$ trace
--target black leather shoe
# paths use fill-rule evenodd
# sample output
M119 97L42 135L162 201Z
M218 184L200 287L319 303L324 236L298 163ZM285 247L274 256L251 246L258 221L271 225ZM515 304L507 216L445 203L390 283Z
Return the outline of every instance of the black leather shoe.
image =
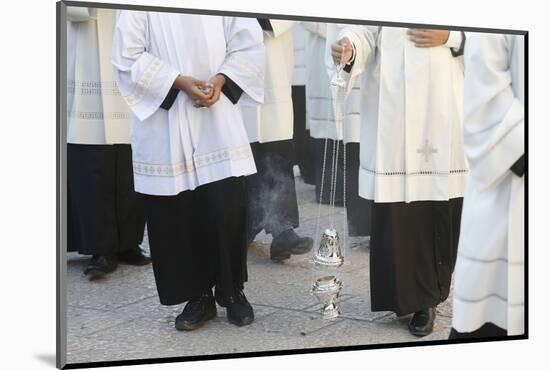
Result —
M279 249L275 247L274 248L272 243L270 250L270 259L274 261L283 261L289 259L291 256L291 252L285 249Z
M204 325L205 322L214 318L217 316L216 304L211 292L207 292L196 298L189 301L186 305L181 314L176 317L175 324L175 328L178 330L194 330L199 328Z
M242 290L239 290L236 295L225 297L227 296L223 296L216 291L216 300L219 305L226 308L228 321L237 326L243 326L251 324L254 320L253 308L247 300Z
M94 255L91 259L84 271L84 275L85 275L91 280L95 280L103 277L107 274L113 271L117 268L118 264L116 256L108 256Z
M271 244L271 249L270 254L272 260L282 260L290 258L290 254L304 254L310 251L313 246L313 239L308 237L299 237L293 229L289 229L275 236Z
M151 258L145 254L143 250L138 246L118 255L119 262L129 265L138 266L146 265L151 262Z
M431 307L426 309L416 312L411 319L409 323L409 329L412 334L420 337L428 335L433 332L434 323L436 315L436 311L435 307Z

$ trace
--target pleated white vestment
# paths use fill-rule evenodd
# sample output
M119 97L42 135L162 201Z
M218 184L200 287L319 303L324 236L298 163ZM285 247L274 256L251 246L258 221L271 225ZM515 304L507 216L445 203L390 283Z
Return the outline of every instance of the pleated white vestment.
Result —
M294 25L293 21L276 20L272 19L270 21L273 31L263 31L266 54L265 89L265 99L263 105L256 107L252 107L243 100L242 105L243 116L250 143L258 142L263 143L293 139L293 108L291 90L293 80L294 60L293 38L292 29ZM257 22L254 18L250 20Z
M356 77L364 72L361 87L361 123L359 193L361 197L379 202L442 201L463 196L465 180L468 168L464 153L462 127L463 87L463 66L461 58L454 58L449 49L460 47L460 33L452 31L446 45L429 48L417 48L408 38L406 28L359 26L348 26L341 31L337 38L348 37L356 49L355 62L350 74L343 74L348 80L348 91L352 89Z
M327 40L335 41L340 27L335 25L317 22L304 22L304 28L308 31L307 56L308 61L306 99L307 111L311 137L318 139L328 138L342 140L346 142L359 142L359 129L360 125L359 102L360 95L358 86L353 88L347 100L340 106L336 107L332 95L330 81L331 76L325 65L325 55ZM335 123L335 108L343 114L345 130L341 128L337 129ZM335 68L331 67L330 72Z
M508 335L524 334L524 178L511 173L510 168L524 152L524 36L493 34L472 34L468 40L465 52L465 147L471 170L465 193L457 262L455 272L455 281L453 307L453 328L460 332L473 332L486 323L492 323L508 331Z
M199 186L233 176L251 175L256 171L254 161L238 106L231 103L225 95L221 94L219 101L209 108L197 108L184 92L180 91L174 104L168 111L160 108L178 74L187 75L205 81L222 72L238 85L244 92L241 98L258 103L263 101L263 80L265 57L261 28L255 19L133 11L122 11L115 30L112 61L120 91L133 113L131 136L135 185L136 192L154 195L175 195L182 191L194 189Z
M118 144L130 144L130 111L121 96L115 81L111 64L111 54L113 34L116 21L116 11L111 9L100 9L81 7L67 7L67 95L68 99L67 126L67 142L73 144L91 144L95 145Z
M306 85L306 72L307 68L306 61L306 47L307 33L303 27L301 22L296 22L292 30L294 67L292 85L295 86L302 86Z

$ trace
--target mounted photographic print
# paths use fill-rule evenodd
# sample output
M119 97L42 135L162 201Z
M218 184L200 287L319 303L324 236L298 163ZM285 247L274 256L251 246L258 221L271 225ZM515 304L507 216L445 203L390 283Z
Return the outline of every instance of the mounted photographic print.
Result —
M58 368L167 362L527 338L526 301L525 183L527 178L526 68L527 32L374 21L197 10L63 1L58 4Z

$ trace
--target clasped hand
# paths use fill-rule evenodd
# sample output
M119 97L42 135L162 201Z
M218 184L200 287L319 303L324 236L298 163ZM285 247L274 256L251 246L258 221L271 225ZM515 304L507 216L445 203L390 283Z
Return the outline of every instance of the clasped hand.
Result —
M409 39L416 47L423 48L427 48L440 46L445 44L448 39L450 34L448 30L417 29L408 29L407 32Z
M177 89L184 91L190 99L194 102L196 107L209 107L215 104L220 99L221 90L225 83L225 77L219 73L208 82L196 79L190 76L185 76L179 75L176 79L174 86Z
M350 40L346 36L340 40L336 42L331 45L331 53L333 60L334 64L342 68L345 64L349 62L352 57L352 48Z

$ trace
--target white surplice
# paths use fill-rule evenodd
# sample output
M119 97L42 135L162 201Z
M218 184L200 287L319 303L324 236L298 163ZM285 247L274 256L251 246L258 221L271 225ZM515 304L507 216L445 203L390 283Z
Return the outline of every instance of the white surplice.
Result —
M250 143L258 142L262 143L293 139L293 109L291 91L294 65L293 50L293 38L291 30L295 22L270 19L273 31L263 31L266 55L265 78L265 97L263 105L252 107L244 101L241 105L246 129Z
M510 168L524 152L524 36L496 34L472 34L468 39L465 52L465 123L465 147L471 170L465 193L457 262L455 270L455 281L453 305L453 328L460 332L473 332L486 323L492 323L508 331L508 335L524 334L524 178L511 173Z
M408 38L406 28L359 26L348 26L341 31L337 38L348 37L356 49L355 61L351 73L342 73L347 80L348 94L354 84L355 78L363 72L361 88L361 137L359 187L360 196L378 202L406 202L436 200L443 201L462 196L468 167L464 153L462 127L463 79L462 59L452 56L450 49L460 46L460 33L451 31L447 44L430 48L417 48Z
M67 7L67 95L68 99L67 124L67 142L74 144L93 144L97 145L114 144L130 144L130 112L119 91L115 82L111 64L111 54L113 34L116 21L116 11L109 9L100 9L81 7Z
M335 24L304 22L304 28L308 31L307 56L308 71L307 69L306 110L309 123L311 137L318 139L327 138L347 142L358 143L360 139L360 78L359 76L346 101L333 100L333 92L331 92L330 75L325 65L325 53L326 45L336 41L338 33L342 27ZM338 118L339 126L338 131L335 123ZM343 119L343 127L339 121Z
M132 144L135 188L137 192L154 195L175 195L182 191L194 189L198 186L234 176L250 175L256 172L253 158L238 106L231 103L225 95L221 93L219 101L209 108L196 108L193 101L181 90L169 111L160 107L179 73L206 81L219 73L225 74L243 90L243 99L259 103L263 101L263 80L265 55L261 30L255 19L133 11L122 11L116 27L113 45L113 65L120 90L133 113L131 139Z

